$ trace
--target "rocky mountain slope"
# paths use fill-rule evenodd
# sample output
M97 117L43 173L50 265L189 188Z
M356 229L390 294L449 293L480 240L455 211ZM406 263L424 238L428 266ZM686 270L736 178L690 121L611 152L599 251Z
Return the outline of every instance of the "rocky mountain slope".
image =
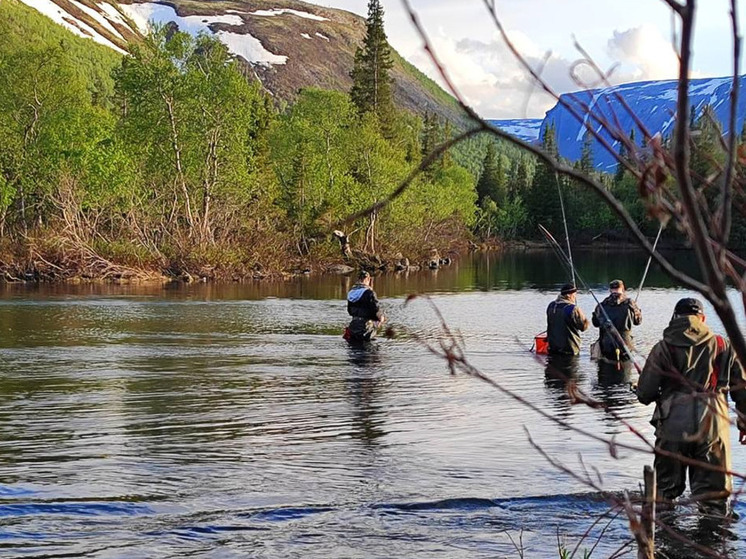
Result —
M586 105L591 106L594 115L608 122L629 134L633 129L638 142L643 136L632 115L636 115L651 134L659 133L664 137L672 135L676 119L677 80L666 80L625 84L608 88L584 91L562 95L561 99L582 114L581 106ZM693 79L690 84L690 103L694 110L695 119L700 117L705 106L709 106L720 123L725 134L729 132L727 122L730 109L730 92L732 79L728 77ZM554 124L560 155L573 161L579 160L586 130L583 123L575 118L569 110L558 103L546 115L542 123L540 137L547 126ZM617 164L613 156L594 140L593 145L594 163L597 169L611 171ZM740 132L746 119L746 96L740 95L736 132ZM594 117L593 126L605 136L615 149L619 149L619 144L606 135ZM741 76L740 90L744 91L746 76ZM623 98L630 111L623 105L618 96ZM691 118L692 114L684 117Z
M121 53L126 53L130 43L142 36L151 20L159 24L176 23L181 30L194 34L201 31L215 34L232 52L246 61L269 92L281 101L292 102L299 90L305 86L348 91L351 86L350 72L357 47L362 44L365 31L365 20L359 16L342 10L321 7L296 0L230 0L222 1L170 0L166 3L142 2L117 2L112 0L22 0L25 4L38 10L79 36L90 38ZM429 111L462 125L467 123L455 101L431 80L395 53L395 65L391 73L395 81L394 98L399 106L420 114Z

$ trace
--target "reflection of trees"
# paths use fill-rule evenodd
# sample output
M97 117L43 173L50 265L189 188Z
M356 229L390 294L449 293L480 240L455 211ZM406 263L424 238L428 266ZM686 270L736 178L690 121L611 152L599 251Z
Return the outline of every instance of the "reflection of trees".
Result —
M536 249L528 251L507 251L494 254L486 253L474 261L474 284L481 289L505 288L510 289L521 289L527 286L534 286L538 288L548 288L556 286L558 281L556 256L551 250ZM624 258L619 258L619 251L609 252L595 250L591 251L575 250L577 269L581 277L589 277L602 284L617 277L628 278L639 277L640 270L644 269L648 255L638 250L629 250L624 253ZM658 269L651 269L647 284L651 287L671 287L675 285L671 279ZM679 251L670 255L670 259L678 266L690 272L695 272L691 252Z

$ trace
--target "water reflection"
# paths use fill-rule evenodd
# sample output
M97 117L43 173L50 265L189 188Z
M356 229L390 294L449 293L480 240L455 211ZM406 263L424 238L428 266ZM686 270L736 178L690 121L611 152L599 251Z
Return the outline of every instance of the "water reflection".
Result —
M697 559L716 556L721 558L736 559L741 557L736 545L738 537L735 531L736 523L725 519L699 514L695 508L685 506L674 510L658 513L659 525L656 534L657 554L670 559Z
M636 395L631 391L630 386L636 376L636 371L632 362L612 362L602 358L597 361L597 381L593 387L593 396L602 401L610 408L618 408L632 403L636 401Z
M353 428L352 436L368 445L375 445L378 439L386 435L383 425L385 424L385 417L381 409L383 398L384 381L377 372L377 368L381 361L381 349L378 342L374 341L361 344L349 344L347 349L349 362L354 366L346 380L347 390L354 409L352 418Z
M578 383L582 381L580 365L578 356L555 355L548 355L547 362L545 368L545 378L544 383L548 393L551 397L560 418L566 419L570 414L570 409L574 404L574 400L572 394Z

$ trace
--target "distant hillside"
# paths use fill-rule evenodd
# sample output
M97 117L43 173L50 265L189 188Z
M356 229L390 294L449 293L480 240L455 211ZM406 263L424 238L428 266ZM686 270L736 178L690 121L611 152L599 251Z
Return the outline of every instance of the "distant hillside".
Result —
M146 30L148 21L164 24L175 22L181 30L195 35L201 31L213 33L235 54L244 59L267 90L280 101L293 102L300 88L309 87L347 91L351 86L350 72L357 47L362 44L365 32L365 19L346 11L322 7L295 0L204 1L186 0L170 0L166 3L80 0L22 0L78 36L88 37L121 53ZM415 113L433 112L464 127L468 122L454 99L416 68L395 54L392 75L395 81L394 96L397 105Z
M536 142L540 139L539 135L543 119L504 119L502 120L489 120L488 122L507 133L532 144Z
M665 137L673 132L676 118L675 114L678 82L673 80L625 84L609 88L584 91L562 95L561 99L582 113L582 104L591 105L594 115L600 115L609 122L619 127L628 134L633 130L638 141L643 135L630 114L616 96L621 96L629 107L645 126L651 134L659 133ZM697 119L701 114L705 106L709 105L722 126L724 132L728 132L727 122L730 104L731 77L692 80L690 86L690 101ZM568 110L559 103L547 113L542 125L541 134L549 124L554 124L560 155L574 162L579 159L586 130L583 123L574 118ZM609 171L616 167L616 159L594 140L593 145L594 163L597 169ZM739 98L737 131L741 130L746 120L746 95ZM616 150L619 144L602 132ZM745 77L741 77L740 87L743 92ZM691 114L684 117L691 118Z
M37 11L16 0L0 0L0 54L21 50L55 48L62 47L71 60L75 60L77 70L84 78L94 96L102 100L106 98L113 87L111 70L120 63L121 57L116 51L81 37L86 35L80 32L72 34Z

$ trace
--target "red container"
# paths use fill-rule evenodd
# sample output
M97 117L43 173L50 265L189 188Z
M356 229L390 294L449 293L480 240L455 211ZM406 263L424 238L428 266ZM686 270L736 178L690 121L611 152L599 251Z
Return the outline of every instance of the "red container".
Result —
M548 354L548 345L547 336L545 332L536 336L534 340L535 340L535 350L536 354L544 355Z

